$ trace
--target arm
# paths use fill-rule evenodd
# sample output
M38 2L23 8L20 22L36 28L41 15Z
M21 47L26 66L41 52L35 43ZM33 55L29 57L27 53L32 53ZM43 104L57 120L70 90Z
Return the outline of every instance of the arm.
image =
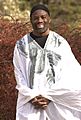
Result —
M28 83L29 84L25 77L25 74L23 69L23 65L21 59L22 61L21 56L22 55L20 55L16 44L14 51L14 55L13 59L14 69L16 81L17 83L16 88L19 92L21 94L24 96L25 96L29 99L27 100L30 101L32 105L34 105L36 109L41 108L41 109L45 109L47 106L49 102L50 101L46 98L42 96L37 93L35 93L37 92L33 90L28 87ZM25 62L29 62L28 58L25 58L28 60ZM27 72L28 74L28 70L27 68ZM30 64L28 63L27 63L28 65Z
M32 99L33 97L37 95L37 93L33 90L28 87L29 82L28 81L28 73L29 75L28 70L28 66L30 63L29 62L29 58L25 58L28 60L26 60L27 64L26 63L27 67L26 65L27 69L27 76L26 78L25 73L23 68L23 64L21 56L17 47L17 43L14 50L13 62L14 66L14 70L17 86L16 84L16 88L19 92L21 94L24 96L26 96L28 99L28 101Z
M80 112L81 108L81 67L77 61L72 53L70 48L68 44L66 43L68 42L64 42L60 48L60 51L59 49L61 56L62 54L62 71L59 81L56 83L54 85L51 89L47 90L46 95L42 92L42 95L47 98L54 102L55 103L60 104L67 107L79 110Z

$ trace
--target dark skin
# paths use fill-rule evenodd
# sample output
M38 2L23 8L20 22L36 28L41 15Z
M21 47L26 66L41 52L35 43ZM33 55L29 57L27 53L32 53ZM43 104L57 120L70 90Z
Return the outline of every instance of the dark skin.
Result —
M50 30L49 31L49 26L51 21L50 17L46 11L42 10L36 10L32 15L30 19L30 20L32 24L33 30L33 34L37 36L44 36L48 35ZM46 98L41 95L37 96L30 101L31 103L35 108L36 109L46 109L46 108L50 102L50 100Z
M32 24L33 30L33 34L35 34L37 36L44 36L48 35L50 30L49 29L50 24L51 20L50 17L46 11L42 10L36 10L32 15L30 19L30 20Z
M30 101L32 104L33 106L34 104L35 109L46 109L46 108L50 102L51 101L41 95L40 95L38 96L37 96Z

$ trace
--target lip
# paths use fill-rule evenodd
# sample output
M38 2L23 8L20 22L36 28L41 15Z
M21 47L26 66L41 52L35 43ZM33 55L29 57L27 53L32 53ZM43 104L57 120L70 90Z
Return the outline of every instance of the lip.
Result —
M44 25L40 23L38 23L37 26L39 28L44 28Z

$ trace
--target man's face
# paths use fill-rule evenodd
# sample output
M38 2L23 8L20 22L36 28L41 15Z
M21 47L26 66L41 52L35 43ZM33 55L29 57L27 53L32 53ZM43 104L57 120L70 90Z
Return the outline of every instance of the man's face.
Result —
M50 21L50 17L46 11L42 10L37 10L32 14L31 19L31 21L33 29L34 29L35 33L37 33L41 34L45 32L49 29L49 25L51 20Z

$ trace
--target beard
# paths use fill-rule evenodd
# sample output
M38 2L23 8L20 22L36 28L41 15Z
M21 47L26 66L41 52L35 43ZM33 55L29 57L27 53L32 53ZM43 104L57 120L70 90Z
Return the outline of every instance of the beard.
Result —
M49 27L49 25L48 24L42 25L38 26L40 25L34 25L36 24L32 25L33 26L33 30L37 33L41 34L45 32L46 32Z
M47 28L46 29L44 28L41 28L37 29L38 34L39 33L43 33L46 32Z

